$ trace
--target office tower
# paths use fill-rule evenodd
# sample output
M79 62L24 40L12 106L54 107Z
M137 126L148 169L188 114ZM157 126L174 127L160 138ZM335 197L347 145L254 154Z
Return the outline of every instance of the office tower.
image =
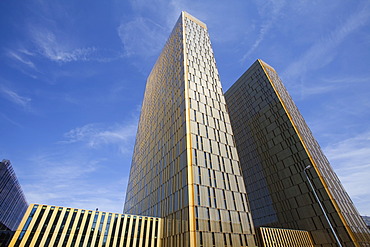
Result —
M257 60L237 81L225 94L236 143L253 218L256 227L263 226L286 228L309 231L316 246L337 246L335 236L332 232L318 201L321 203L335 232L343 246L370 246L370 236L368 230L338 178L287 91L273 68L260 60ZM314 190L311 189L309 182L313 184ZM314 199L316 193L319 200Z
M0 164L0 246L6 246L11 237L13 233L16 229L22 218L26 210L28 205L22 190L9 160L3 160Z
M120 246L154 247L162 245L160 236L162 228L160 218L121 214L71 208L33 204L28 207L22 221L13 237L9 247L28 246L99 246L107 247Z
M124 213L162 217L164 221L163 238L163 246L255 246L254 229L251 217L244 183L234 142L233 135L206 25L183 11L174 28L148 78L139 123L127 192Z

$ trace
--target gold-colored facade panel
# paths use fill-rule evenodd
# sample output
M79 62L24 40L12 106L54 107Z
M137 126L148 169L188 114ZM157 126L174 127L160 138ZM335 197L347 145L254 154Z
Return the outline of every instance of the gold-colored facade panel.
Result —
M161 246L162 222L161 218L120 214L71 208L60 207L45 205L32 204L29 207L11 241L9 247L20 247L24 246L28 247L49 246L64 246L68 247L77 246L125 246L155 247Z
M244 182L240 170L239 161L233 140L233 135L209 36L205 24L188 14L183 12L176 24L148 78L137 135L125 205L125 213L152 215L164 218L164 230L163 240L164 246L173 246L173 243L180 242L185 246L255 246L253 222L249 221L245 225L240 219L251 218ZM216 239L222 239L221 243Z
M314 245L311 239L310 235L308 231L294 230L290 229L272 228L264 227L260 227L258 233L259 231L260 246L263 247L298 247L296 246L303 247L313 247Z
M235 139L252 211L252 215L256 226L264 226L309 230L315 246L336 246L338 241L347 246L367 246L370 241L369 232L321 149L274 69L262 61L258 59L237 81L225 94L235 135ZM308 177L314 186L314 190L310 187L304 172L307 171ZM319 194L319 200L323 207L315 199L313 192ZM332 231L326 219L327 214L333 229Z
M207 29L207 28L206 24L201 21L193 16L184 11L182 11L182 17L185 17L191 20L199 25L205 29Z
M317 176L320 180L334 208L338 218L350 237L352 242L356 246L367 246L370 242L370 233L367 228L349 196L348 195L327 159L323 153L319 145L313 136L310 130L299 111L295 105L274 69L263 61L259 60L259 61L281 102L305 150L315 171L312 176ZM355 232L363 233L367 238L363 239L361 235L356 236Z

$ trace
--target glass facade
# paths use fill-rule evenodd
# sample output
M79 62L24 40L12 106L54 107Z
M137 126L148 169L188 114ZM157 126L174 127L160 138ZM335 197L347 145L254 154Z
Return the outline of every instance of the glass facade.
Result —
M34 204L30 205L9 246L43 246L80 247L84 246L107 247L126 246L149 247L161 246L162 222L161 218L122 214L104 212L44 205Z
M125 204L125 213L141 214L164 218L163 246L255 246L255 235L246 192L227 109L206 25L183 11L173 30L147 81L135 146Z
M25 197L9 160L3 160L0 164L0 246L4 245L5 246L18 226L28 206Z
M306 230L310 232L315 246L336 246L335 240L330 231L329 226L320 207L317 203L303 171L308 166L312 166L307 171L322 204L343 246L368 246L370 239L369 232L364 223L321 149L278 76L274 69L258 59L237 81L225 94L245 182L255 225Z

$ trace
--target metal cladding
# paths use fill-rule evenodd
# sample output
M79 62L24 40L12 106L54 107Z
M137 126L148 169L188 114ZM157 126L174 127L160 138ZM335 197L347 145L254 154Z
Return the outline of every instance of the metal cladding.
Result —
M13 231L15 231L20 221L28 206L24 194L22 190L9 160L3 160L0 164L0 213L0 224L5 227Z
M96 211L45 205L32 204L30 205L9 246L13 247L24 246L99 246L107 247L118 246L127 246L150 247L161 246L161 224L162 220L158 218Z
M0 246L5 245L10 241L11 236L18 226L28 206L23 192L12 167L10 161L4 159L0 164Z
M183 11L173 30L147 81L132 163L125 205L125 213L141 214L162 217L164 221L164 230L163 241L165 246L255 246L255 235L246 192L229 118L212 48L206 25Z
M246 185L254 222L256 227L265 226L305 230L310 232L315 246L338 246L334 235L330 230L329 223L333 225L334 231L339 237L339 242L344 246L369 246L370 240L370 234L359 214L304 120L274 69L262 61L258 59L237 81L225 94L244 178ZM305 167L308 175L309 182L304 174ZM309 185L311 180L315 190L311 189ZM320 203L314 198L316 193ZM328 214L328 220L324 217Z
M261 227L258 229L260 237L260 247L268 247L272 246L277 247L312 247L314 246L311 239L310 235L308 231L295 230L287 229L275 228Z

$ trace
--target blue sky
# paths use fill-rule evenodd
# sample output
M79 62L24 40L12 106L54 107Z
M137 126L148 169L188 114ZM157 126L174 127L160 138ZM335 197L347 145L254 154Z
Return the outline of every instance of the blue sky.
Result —
M370 1L282 1L184 1L135 0L129 1L76 1L16 0L0 2L0 159L10 159L29 202L117 212L122 212L137 125L146 79L182 9L206 23L208 27L224 91L259 57L276 69L345 187L361 214L370 215L370 56Z

